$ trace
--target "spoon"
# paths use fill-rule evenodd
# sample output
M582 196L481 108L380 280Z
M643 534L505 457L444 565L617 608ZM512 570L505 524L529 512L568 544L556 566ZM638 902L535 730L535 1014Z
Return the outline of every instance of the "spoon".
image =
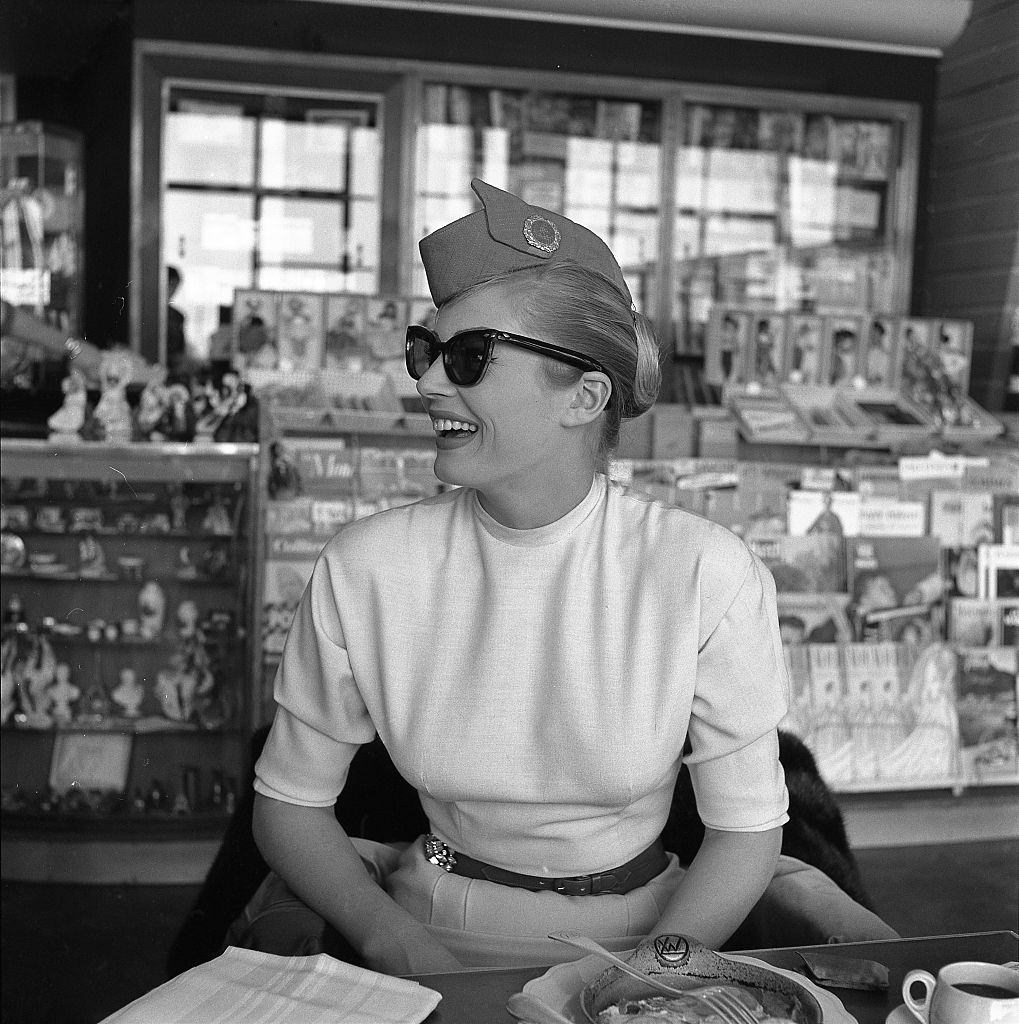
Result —
M507 1010L523 1024L573 1024L570 1020L536 997L524 992L518 992L509 997L506 1004Z
M615 966L624 973L645 983L651 988L673 996L679 994L682 990L650 976L616 955L592 939L574 932L566 931L561 931L548 935L551 939L565 943L599 956L602 960Z

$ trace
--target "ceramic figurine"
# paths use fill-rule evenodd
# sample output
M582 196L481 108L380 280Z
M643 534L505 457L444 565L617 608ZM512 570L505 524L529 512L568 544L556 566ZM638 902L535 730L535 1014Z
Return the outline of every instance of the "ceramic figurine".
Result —
M79 572L82 577L94 578L106 575L107 571L104 551L93 535L89 534L80 539L78 544L79 554Z
M115 443L125 443L131 441L133 426L132 414L126 396L126 387L130 380L131 370L130 360L124 352L108 351L102 356L100 367L101 396L94 412L94 417L101 427L103 440Z
M87 391L84 376L78 369L72 369L62 382L61 386L64 396L62 406L48 418L47 424L51 430L49 440L80 440L79 433L86 419Z
M157 675L157 684L156 693L164 716L174 721L185 722L190 720L194 711L194 700L199 681L195 674L186 670L183 655L178 652L171 660L171 667L160 671Z
M185 497L183 493L179 492L173 495L170 500L171 522L173 532L185 532L187 529L187 512L191 502Z
M52 698L49 692L56 675L56 661L52 646L45 636L37 635L33 638L30 651L23 668L24 685L21 691L23 706L26 716L26 724L31 728L45 729L52 726L51 710Z
M191 580L197 577L197 569L191 559L191 553L189 545L182 545L178 552L177 560L176 577L181 580Z
M162 440L163 436L158 429L159 425L167 410L169 403L166 385L166 368L156 366L150 379L146 384L139 398L139 402L135 418L138 432L141 437L155 441Z
M233 530L228 511L224 502L218 496L209 507L202 521L201 527L203 531L219 536L228 536L232 534Z
M195 435L195 415L188 390L183 384L172 384L167 389L167 408L157 427L158 430L167 441L192 441Z
M73 719L72 703L81 696L81 690L70 681L70 666L66 663L58 663L56 667L56 676L54 684L49 688L49 695L52 701L52 714L54 725L68 725Z
M145 695L145 688L138 682L135 670L130 668L120 669L118 686L111 693L112 699L121 709L125 717L132 718L139 717L141 705Z
M163 631L166 607L166 598L164 590L157 581L151 580L144 584L139 593L138 601L139 611L139 635L145 639L154 639L159 637Z
M78 722L88 725L98 725L104 722L109 714L109 699L101 685L97 683L88 688L83 698L77 717Z
M186 599L179 604L176 613L176 617L179 637L186 639L196 638L199 634L199 620L200 614L196 603L192 600Z

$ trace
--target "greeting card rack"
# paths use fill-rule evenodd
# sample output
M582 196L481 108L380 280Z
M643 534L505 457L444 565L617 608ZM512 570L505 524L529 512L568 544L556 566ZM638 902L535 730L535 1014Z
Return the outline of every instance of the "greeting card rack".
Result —
M96 863L95 851L84 857L74 841L125 848L137 843L218 841L232 811L246 770L247 740L252 724L247 667L253 572L249 555L255 514L257 445L56 443L7 438L0 443L2 458L3 721L2 780L5 868L69 880ZM121 881L148 875L135 864L125 878L113 852L99 870ZM42 844L48 850L43 864L28 864Z

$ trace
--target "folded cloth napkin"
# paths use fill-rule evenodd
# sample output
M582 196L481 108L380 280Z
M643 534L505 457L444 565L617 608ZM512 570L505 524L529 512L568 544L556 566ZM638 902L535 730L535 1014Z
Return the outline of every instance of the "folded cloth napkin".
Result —
M101 1024L278 1024L282 1020L290 1024L420 1024L441 1000L440 994L415 982L363 969L322 954L300 957L284 957L230 946L216 959L196 967L156 988L105 1019Z

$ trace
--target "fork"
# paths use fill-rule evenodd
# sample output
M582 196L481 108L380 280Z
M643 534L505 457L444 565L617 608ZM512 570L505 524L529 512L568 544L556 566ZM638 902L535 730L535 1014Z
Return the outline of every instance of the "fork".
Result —
M732 993L722 988L706 988L689 990L687 995L695 995L700 999L715 1013L721 1018L723 1024L756 1024L756 1019L742 1002Z

